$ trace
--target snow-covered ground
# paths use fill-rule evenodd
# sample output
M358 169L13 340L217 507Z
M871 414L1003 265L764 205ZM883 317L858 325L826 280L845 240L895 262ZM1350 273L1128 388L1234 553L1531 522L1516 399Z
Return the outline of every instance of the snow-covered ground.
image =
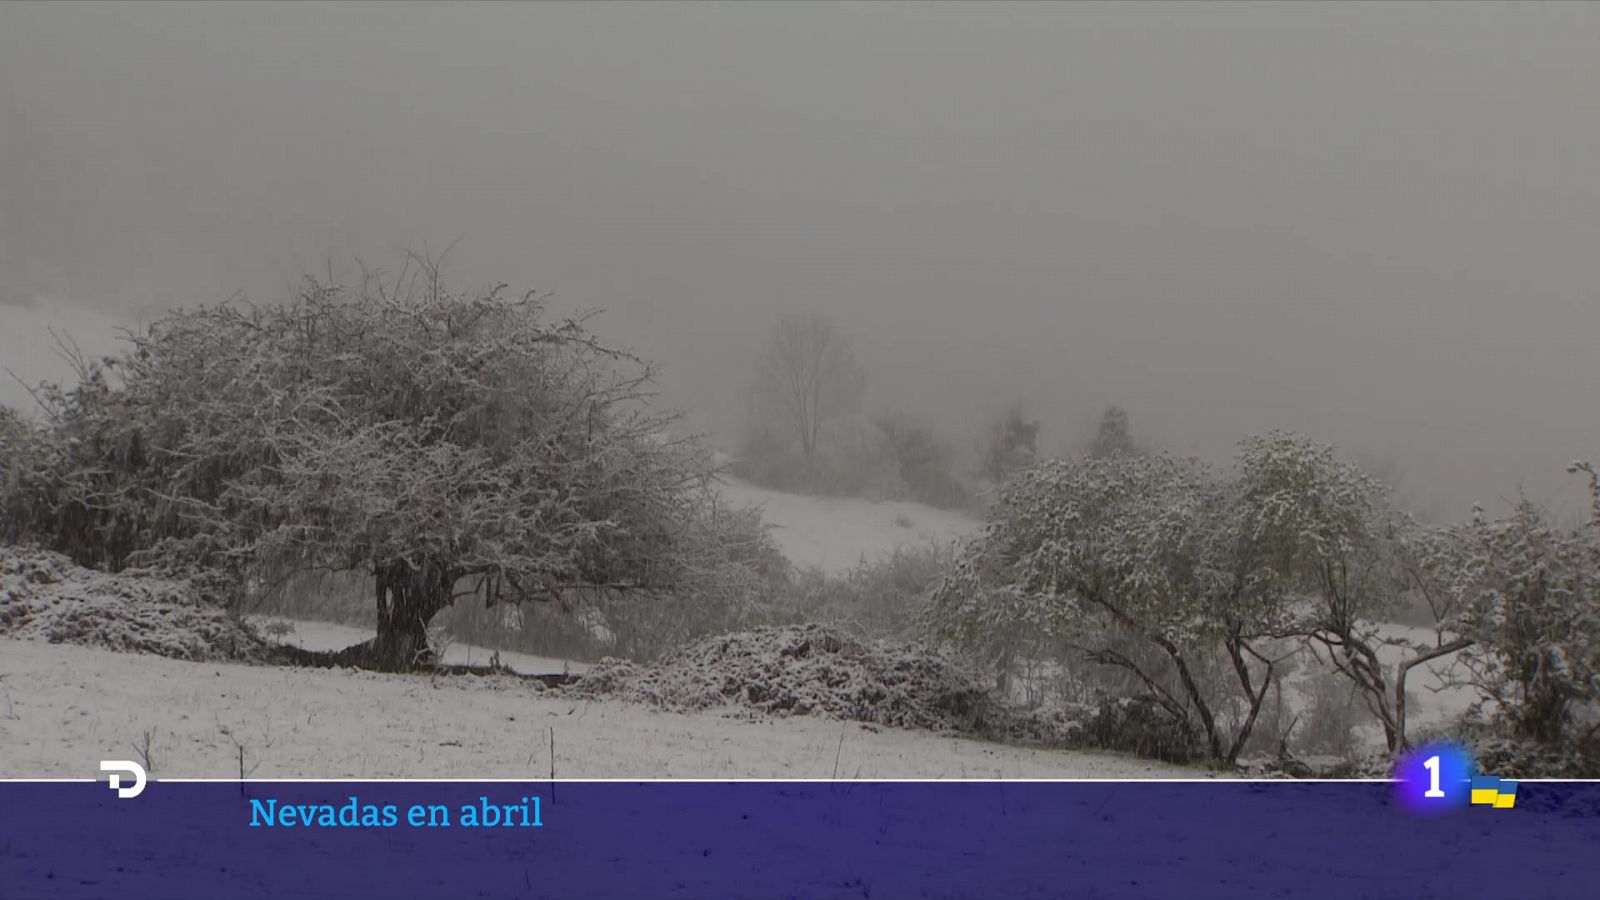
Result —
M1029 749L912 731L804 717L751 720L706 713L665 713L643 705L565 698L510 677L384 675L354 671L195 663L67 645L0 639L0 777L95 777L99 760L137 755L148 733L153 777L238 777L241 745L247 776L258 778L333 777L549 777L553 728L557 777L672 778L782 777L787 778L1116 778L1203 777L1205 773L1119 755Z
M801 496L767 489L730 477L723 479L722 496L733 507L752 506L760 508L782 553L798 566L817 566L833 574L853 568L863 560L872 561L891 554L897 547L932 542L949 543L981 532L982 521L961 511L941 510L913 502Z
M374 638L374 630L324 622L302 621L270 616L249 617L274 641L312 651L337 651ZM585 663L499 650L500 665L520 674L581 674L589 668ZM487 666L497 650L474 645L450 642L445 648L443 662L450 665Z

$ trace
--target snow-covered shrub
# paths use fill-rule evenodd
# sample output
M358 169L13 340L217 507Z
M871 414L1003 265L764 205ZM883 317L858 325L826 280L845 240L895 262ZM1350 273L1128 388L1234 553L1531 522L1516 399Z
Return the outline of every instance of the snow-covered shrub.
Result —
M1513 778L1591 779L1600 774L1600 746L1592 742L1579 742L1565 739L1557 742L1545 742L1510 735L1489 733L1472 737L1465 742L1481 770Z
M1191 762L1205 756L1204 743L1188 721L1176 717L1157 699L1148 695L1111 698L1096 705L1084 728L1084 738L1087 743L1098 748L1128 752L1143 757L1181 763Z
M149 459L139 425L122 392L114 390L108 374L116 368L114 361L92 362L65 349L78 369L79 381L67 391L46 383L35 391L50 418L41 424L10 409L0 410L0 542L46 545L87 566L120 569L129 563L130 556L153 541L155 530L171 523L172 509L151 494L155 481L146 470Z
M679 710L726 708L773 716L814 715L899 727L1055 743L1082 741L1082 723L1027 715L1007 705L955 660L922 645L888 641L866 641L835 628L811 624L762 629L704 639L647 667L609 659L590 671L571 690L590 696L604 695Z
M0 636L95 646L119 651L140 652L190 660L249 660L265 658L268 645L258 634L227 611L224 586L205 573L184 577L137 570L109 573L82 568L58 553L0 545Z
M896 547L892 554L877 561L863 561L843 574L829 574L816 567L796 572L785 599L787 613L798 621L819 621L842 625L870 637L911 638L918 632L918 619L929 595L947 571L954 558L953 548L934 543Z
M1477 708L1454 720L1420 730L1419 740L1439 740L1457 742L1467 747L1481 771L1509 778L1600 778L1600 736L1592 732L1567 734L1555 741L1541 740L1517 732L1513 724L1504 717L1482 708Z
M905 497L938 508L964 508L972 504L972 493L957 475L953 450L925 423L899 413L884 413L873 418L872 426L881 442L881 453L892 470L895 482L904 486Z

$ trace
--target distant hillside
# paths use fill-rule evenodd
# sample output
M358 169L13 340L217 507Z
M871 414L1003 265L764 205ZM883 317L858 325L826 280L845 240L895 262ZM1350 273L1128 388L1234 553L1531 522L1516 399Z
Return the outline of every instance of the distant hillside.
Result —
M982 521L963 512L940 510L914 502L802 496L765 489L731 477L723 479L722 495L733 506L759 506L782 552L797 566L818 566L831 573L847 570L864 559L871 561L890 554L899 546L931 542L950 542L979 533Z

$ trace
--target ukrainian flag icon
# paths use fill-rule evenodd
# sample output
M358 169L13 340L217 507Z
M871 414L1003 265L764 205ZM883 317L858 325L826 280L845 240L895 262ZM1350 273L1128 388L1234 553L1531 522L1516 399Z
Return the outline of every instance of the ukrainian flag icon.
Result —
M1503 781L1495 776L1474 776L1471 782L1470 801L1472 805L1483 805L1501 809L1514 808L1517 786L1516 781Z
M1502 781L1496 798L1495 809L1509 809L1514 807L1516 797L1517 781Z

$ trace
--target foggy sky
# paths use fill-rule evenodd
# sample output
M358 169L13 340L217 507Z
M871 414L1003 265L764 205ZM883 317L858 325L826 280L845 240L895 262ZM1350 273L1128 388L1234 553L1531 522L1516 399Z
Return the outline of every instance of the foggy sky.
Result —
M303 271L461 240L449 263L456 281L554 290L563 306L607 309L600 330L663 362L665 395L708 429L736 428L760 335L780 311L824 310L852 334L873 382L873 407L897 406L958 430L1017 400L1043 419L1048 452L1082 439L1101 405L1125 405L1137 432L1221 461L1243 434L1290 427L1401 468L1408 493L1451 517L1526 490L1559 511L1584 502L1566 462L1600 455L1600 11L1593 5L760 5L0 6L0 300L30 329L56 315L130 317L241 292L277 300ZM30 371L38 342L15 327L0 364Z

